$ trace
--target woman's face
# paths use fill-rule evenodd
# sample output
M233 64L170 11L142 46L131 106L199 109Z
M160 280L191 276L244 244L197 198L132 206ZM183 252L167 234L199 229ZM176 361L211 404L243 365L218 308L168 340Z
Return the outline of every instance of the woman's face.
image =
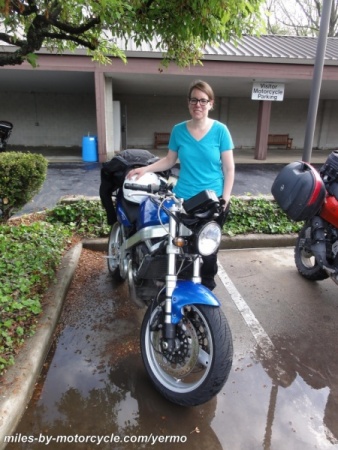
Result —
M209 111L213 105L213 100L210 100L208 96L203 92L197 89L193 89L190 95L190 99L188 99L188 105L190 114L193 119L201 119L207 117Z

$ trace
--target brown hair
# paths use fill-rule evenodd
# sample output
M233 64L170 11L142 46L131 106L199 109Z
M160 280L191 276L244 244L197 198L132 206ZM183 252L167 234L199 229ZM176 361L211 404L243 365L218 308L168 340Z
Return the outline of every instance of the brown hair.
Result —
M209 99L210 100L214 101L215 98L213 90L209 84L204 81L200 80L195 80L190 86L188 94L188 98L190 99L192 91L195 89L197 89L201 91L207 95Z

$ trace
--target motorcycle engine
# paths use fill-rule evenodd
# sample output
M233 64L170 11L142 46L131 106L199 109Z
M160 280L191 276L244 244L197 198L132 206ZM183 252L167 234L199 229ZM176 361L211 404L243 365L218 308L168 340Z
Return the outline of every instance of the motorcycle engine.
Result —
M138 280L144 279L147 280L162 279L164 280L166 275L167 269L167 256L165 250L166 240L160 238L154 239L150 242L148 242L149 247L144 243L137 246L135 250L135 264L137 268L135 275L135 279Z

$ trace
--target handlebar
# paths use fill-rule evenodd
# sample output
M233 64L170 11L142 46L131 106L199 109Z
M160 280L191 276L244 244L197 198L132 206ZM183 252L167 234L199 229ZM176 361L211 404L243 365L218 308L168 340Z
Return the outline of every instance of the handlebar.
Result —
M139 191L143 191L149 193L156 193L160 191L160 187L159 187L155 185L149 184L145 186L146 185L142 185L135 183L126 183L125 182L124 187L131 190Z

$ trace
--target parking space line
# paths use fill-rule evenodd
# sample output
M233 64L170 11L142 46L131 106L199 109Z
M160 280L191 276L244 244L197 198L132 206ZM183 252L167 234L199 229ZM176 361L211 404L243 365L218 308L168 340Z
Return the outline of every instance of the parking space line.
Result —
M223 284L241 315L243 319L246 323L256 342L259 346L264 355L265 358L270 359L274 358L278 360L278 353L272 341L261 325L248 305L245 301L228 275L218 260L218 275ZM278 378L283 378L287 375L284 369L276 362L275 370Z
M248 305L237 289L220 263L218 263L218 275L232 299L244 320L247 324L258 345L268 353L272 350L274 350L274 346L271 340L261 325Z

